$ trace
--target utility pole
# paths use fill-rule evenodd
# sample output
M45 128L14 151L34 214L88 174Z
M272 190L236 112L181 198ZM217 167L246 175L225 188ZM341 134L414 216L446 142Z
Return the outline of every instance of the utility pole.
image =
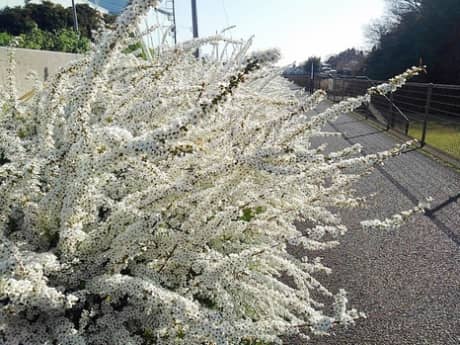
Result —
M175 0L172 0L172 11L173 15L174 35L174 44L177 45L177 28L176 21L175 4Z
M78 32L78 24L76 8L75 4L75 0L72 0L73 17L74 31L77 32Z
M310 77L311 81L310 91L311 95L314 91L314 60L312 60L311 69L311 73Z
M199 37L198 30L198 26L197 9L197 5L196 0L191 0L192 14L193 33L193 38L197 38ZM197 59L199 56L199 49L197 49L194 54Z

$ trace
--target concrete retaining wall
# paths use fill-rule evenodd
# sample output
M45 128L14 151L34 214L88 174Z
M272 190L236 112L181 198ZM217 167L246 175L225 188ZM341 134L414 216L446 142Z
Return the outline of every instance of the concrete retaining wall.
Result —
M40 50L24 49L18 48L15 53L16 67L16 78L18 93L20 96L30 90L33 86L33 81L27 80L25 79L30 71L35 71L43 82L44 81L55 73L56 73L58 69L79 57L79 55L75 54ZM0 84L5 86L7 65L7 47L0 47Z

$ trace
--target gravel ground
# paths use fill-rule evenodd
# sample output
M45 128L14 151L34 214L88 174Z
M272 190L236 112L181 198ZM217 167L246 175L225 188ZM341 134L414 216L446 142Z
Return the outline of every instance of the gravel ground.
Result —
M371 218L383 218L401 210L408 209L426 197L433 196L432 211L425 215L416 216L400 229L392 232L380 232L350 231L342 239L339 247L320 253L325 264L333 269L333 274L320 278L333 292L345 287L351 305L367 315L367 319L358 320L356 325L347 329L337 327L330 337L313 337L309 344L395 345L399 344L412 345L460 345L460 175L451 169L446 167L415 150L392 159L359 182L354 188L363 195L377 193L366 208L343 213L343 221L351 228L355 228L360 220ZM345 137L328 138L330 149L339 149L355 143L361 143L368 154L395 146L396 142L394 138L374 127L357 115L343 115L325 131L340 131ZM299 339L287 339L286 344L305 344Z

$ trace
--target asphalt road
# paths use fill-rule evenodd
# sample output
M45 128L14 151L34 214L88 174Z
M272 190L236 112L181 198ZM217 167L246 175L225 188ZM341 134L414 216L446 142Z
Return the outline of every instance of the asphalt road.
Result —
M341 288L347 289L350 305L367 314L367 319L361 319L351 328L336 328L330 337L313 337L308 344L387 345L460 345L460 174L415 150L390 160L355 185L357 192L364 195L377 194L370 201L367 208L344 212L342 218L349 228L356 228L360 220L376 218L381 219L412 206L429 196L433 197L431 212L413 218L399 230L390 232L369 231L349 231L341 240L341 245L336 248L319 253L325 264L334 270L331 275L321 277L321 281L335 293ZM329 149L334 150L361 142L366 153L378 152L394 146L398 141L385 132L373 127L361 117L345 114L324 130L341 132L345 137L328 138ZM298 339L287 339L286 344L306 344Z

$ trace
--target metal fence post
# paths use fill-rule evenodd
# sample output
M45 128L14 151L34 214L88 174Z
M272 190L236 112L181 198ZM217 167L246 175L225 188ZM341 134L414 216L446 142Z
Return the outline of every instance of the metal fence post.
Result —
M369 118L370 107L372 103L372 96L371 94L370 100L367 106L366 111L365 119L368 120ZM369 88L373 86L372 82L368 79L366 79L366 83L364 92L366 92Z
M426 138L426 134L428 117L430 108L432 95L433 87L433 83L429 83L427 91L427 95L425 107L425 112L424 117L422 134L421 143L421 147L425 146Z
M393 92L390 93L389 108L389 118L387 121L387 130L394 127L394 120L393 101Z
M330 95L333 95L334 99L335 102L337 99L336 94L337 96L337 86L338 88L336 81L336 80L331 78L332 80L332 82L330 82L330 85L332 85L332 94Z

